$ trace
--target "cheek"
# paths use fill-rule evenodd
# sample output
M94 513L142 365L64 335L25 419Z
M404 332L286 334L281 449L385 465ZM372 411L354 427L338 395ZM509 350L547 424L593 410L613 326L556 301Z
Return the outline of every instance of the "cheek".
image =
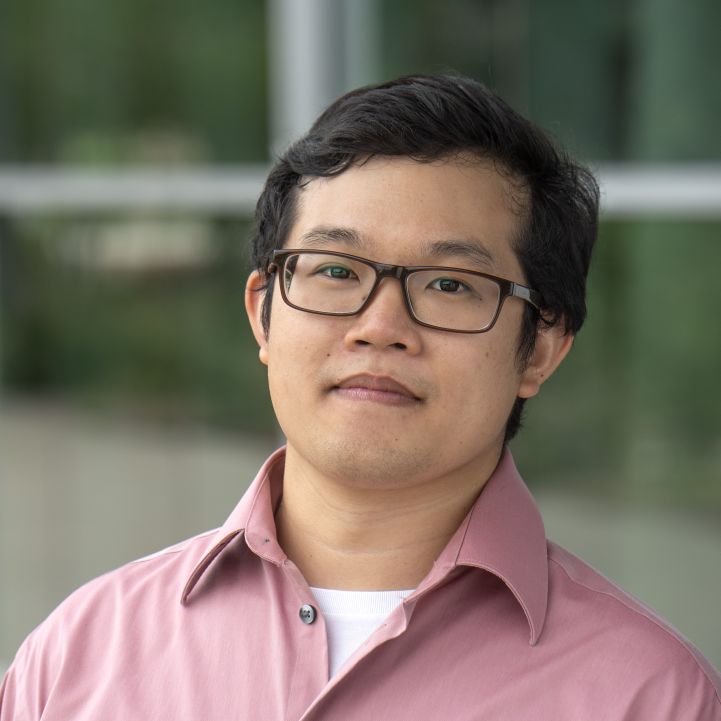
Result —
M328 344L327 329L321 316L313 316L284 306L272 312L268 345L268 378L271 395L275 404L284 395L301 396L309 389L321 370L324 362L330 354ZM282 304L282 299L274 297L274 302Z
M290 390L297 386L297 375L299 364L299 358L303 350L294 334L294 328L292 323L288 323L284 309L279 309L277 304L282 304L282 300L278 297L274 297L270 325L270 330L267 345L268 367L268 381L271 398L276 409L283 399L287 397Z
M457 355L447 358L446 368L453 369L447 375L445 396L449 401L449 412L451 407L455 408L457 416L469 427L504 425L517 396L521 378L516 366L512 349L506 348L504 343L503 349L497 346L481 348L472 358L466 357L464 363L462 356Z

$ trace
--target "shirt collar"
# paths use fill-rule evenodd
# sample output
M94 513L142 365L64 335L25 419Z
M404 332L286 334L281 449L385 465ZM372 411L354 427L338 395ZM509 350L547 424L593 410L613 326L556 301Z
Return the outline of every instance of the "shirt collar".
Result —
M445 575L459 566L478 568L491 573L500 579L513 594L525 614L530 630L530 644L535 646L541 634L546 616L548 593L548 566L545 528L539 511L531 494L517 470L510 451L505 449L496 468L466 517L439 557L433 569L421 586L433 586Z
M282 563L286 558L277 542L274 515L275 510L282 494L282 485L285 457L285 448L280 448L266 460L240 501L226 521L211 537L211 546L189 576L182 591L181 603L186 605L190 595L208 568L227 546L243 533L247 545L259 556L278 565Z
M546 615L548 588L548 572L545 530L537 506L517 470L510 452L506 449L493 473L466 517L437 560L432 570L417 589L419 594L426 588L434 586L445 576L459 566L474 567L494 574L508 587L524 611L530 630L530 643L535 644L539 639ZM274 518L274 512L281 497L285 450L281 448L269 457L228 519L212 537L211 546L190 575L183 590L181 602L186 605L190 595L207 569L226 547L242 534L248 547L258 556L277 565L282 564L286 557L277 542Z

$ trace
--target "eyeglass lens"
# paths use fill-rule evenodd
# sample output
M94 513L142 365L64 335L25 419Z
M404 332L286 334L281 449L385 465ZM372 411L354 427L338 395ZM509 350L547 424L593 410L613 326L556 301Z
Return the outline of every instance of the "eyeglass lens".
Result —
M467 272L444 269L412 271L407 277L407 295L414 315L418 321L442 328L470 331L483 330L491 323L496 313L500 299L500 287L493 280ZM376 279L376 273L373 267L357 260L321 253L305 253L288 256L284 265L283 280L287 301L301 309L323 313L353 314L361 308L372 290Z

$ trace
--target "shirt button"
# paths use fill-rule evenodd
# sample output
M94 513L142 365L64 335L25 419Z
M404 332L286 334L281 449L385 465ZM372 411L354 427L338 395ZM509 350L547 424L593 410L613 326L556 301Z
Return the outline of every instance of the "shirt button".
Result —
M306 604L300 607L299 616L303 623L307 624L311 624L315 621L317 613L315 608L312 605Z

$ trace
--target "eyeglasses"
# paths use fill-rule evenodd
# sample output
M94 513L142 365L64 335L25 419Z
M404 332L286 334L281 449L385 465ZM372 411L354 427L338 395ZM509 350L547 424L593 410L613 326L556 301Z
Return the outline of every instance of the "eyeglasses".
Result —
M331 251L284 249L275 251L267 272L279 274L282 298L287 305L302 311L329 316L350 316L360 313L367 307L383 278L392 277L400 281L406 306L411 317L420 325L441 330L464 333L481 333L493 328L506 297L518 297L540 310L542 302L538 292L517 283L481 272L440 266L402 266L380 263L345 253Z

